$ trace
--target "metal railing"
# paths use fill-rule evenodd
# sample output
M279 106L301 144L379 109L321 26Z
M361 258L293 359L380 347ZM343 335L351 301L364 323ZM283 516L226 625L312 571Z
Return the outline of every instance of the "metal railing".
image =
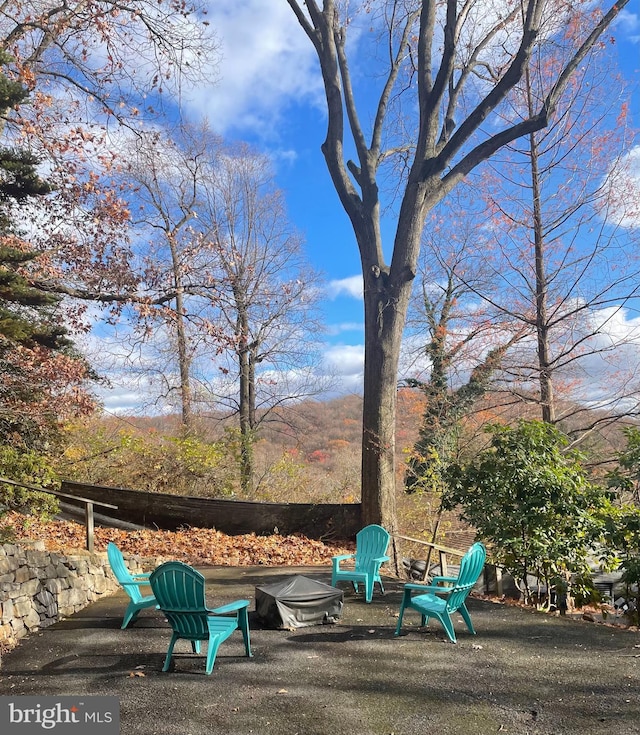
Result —
M38 492L41 492L83 503L85 506L85 516L86 548L89 552L93 552L94 548L94 505L112 509L118 509L117 505L97 501L79 496L73 495L50 489L14 481L0 476L0 483L4 483Z

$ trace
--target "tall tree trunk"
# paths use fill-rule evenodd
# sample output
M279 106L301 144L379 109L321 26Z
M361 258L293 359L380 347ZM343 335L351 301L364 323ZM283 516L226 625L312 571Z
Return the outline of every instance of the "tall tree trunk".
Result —
M397 522L395 442L398 369L402 339L415 271L424 218L422 209L425 189L424 184L413 182L403 200L395 238L395 255L389 268L384 262L377 195L377 188L373 184L367 189L359 216L350 216L360 251L364 281L365 352L363 390L362 484L362 510L364 524L377 523L386 528L392 536L390 552L397 575L401 574L401 556Z
M547 423L555 423L555 409L552 376L547 307L548 291L545 263L545 246L543 220L541 205L541 189L539 165L539 152L535 131L529 135L533 208L533 226L535 269L535 321L537 340L537 351L539 374L541 413L542 420ZM532 87L528 68L525 76L527 88L529 111L532 115L533 108Z
M252 487L253 464L252 459L252 432L250 420L249 402L250 388L250 352L248 348L243 348L239 354L240 381L239 400L240 451L240 481L243 494L250 494Z
M256 365L258 361L258 347L256 344L252 344L250 350L249 373L248 398L248 406L249 426L253 434L256 431L258 422L256 412Z
M403 3L375 4L388 26L388 68L381 71L381 91L372 108L366 108L367 126L372 135L368 143L351 77L347 39L350 15L338 0L286 0L316 50L322 74L327 105L327 134L321 148L336 192L352 224L360 252L365 292L365 357L362 476L363 521L379 522L396 532L394 439L398 361L412 278L415 274L425 216L473 169L506 145L548 124L571 75L629 0L620 0L602 16L594 28L569 55L555 83L546 91L535 114L510 126L503 116L502 104L519 84L537 45L542 43L539 32L548 8L542 0L524 2L499 19L488 23L485 37L481 30L469 49L467 31L472 22L468 5L446 2L446 13L438 14L435 2L416 3L413 12ZM379 166L392 153L400 154L396 161L409 175L399 181L400 209L390 268L385 266L380 229ZM406 90L417 94L403 110L419 110L417 134L408 146L385 151L386 142L398 142L398 117L387 124L387 114ZM485 69L485 53L505 35L512 37L516 42L503 67L495 69ZM487 81L479 98L465 91L475 86L478 72ZM406 84L405 63L413 61L411 84ZM345 149L345 126L350 136ZM457 105L464 100L466 111Z
M250 495L253 489L253 446L255 422L255 373L252 349L248 342L249 336L248 316L245 309L239 307L238 322L238 337L240 341L238 351L239 377L239 415L240 437L240 478L241 488L244 495Z
M179 269L176 265L176 260L174 257L174 279L176 287L176 330L180 383L181 414L182 420L182 431L185 436L193 433L192 393L190 379L190 361L185 324L185 310L183 289Z
M394 280L385 266L367 263L363 268L364 280L365 341L362 455L362 508L364 524L377 523L386 528L392 536L391 554L396 568L396 573L400 574L400 557L396 505L396 466L395 445L398 367L402 338L411 291L412 269L400 268L401 277ZM364 265L367 253L382 250L361 248Z

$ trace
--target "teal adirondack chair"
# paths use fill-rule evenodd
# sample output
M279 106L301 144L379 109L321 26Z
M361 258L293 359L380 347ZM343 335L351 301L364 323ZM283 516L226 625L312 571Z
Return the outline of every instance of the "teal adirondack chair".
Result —
M121 551L114 543L110 542L107 548L108 560L114 575L129 597L130 601L126 610L121 627L125 630L129 623L134 621L142 609L157 605L155 597L151 595L143 595L140 587L149 586L150 573L130 574Z
M205 591L205 580L202 574L188 565L178 561L172 561L161 565L151 574L150 581L152 589L160 607L172 628L173 632L162 671L168 671L175 644L180 638L191 642L193 653L200 653L200 641L209 641L206 660L206 675L211 674L219 646L225 640L237 629L241 629L247 657L251 657L250 638L248 619L249 600L240 600L212 609L206 608Z
M472 545L461 560L458 577L435 576L431 585L408 583L404 585L404 593L395 634L400 635L405 609L412 608L422 615L421 625L426 626L430 617L436 617L443 626L450 640L456 644L456 637L451 616L455 611L459 612L471 633L475 633L465 602L468 595L476 583L482 571L486 557L486 550L482 543L477 542ZM414 591L420 591L418 595L412 597ZM437 586L442 583L449 586Z
M338 581L350 581L356 593L358 592L358 583L362 582L365 587L365 599L366 603L371 603L375 582L379 584L382 593L384 594L384 589L380 574L380 568L383 563L390 560L386 553L390 539L390 535L385 529L378 525L372 524L360 530L356 536L356 549L355 554L332 556L332 577L331 586L335 587ZM340 563L349 559L355 559L355 568L341 568Z

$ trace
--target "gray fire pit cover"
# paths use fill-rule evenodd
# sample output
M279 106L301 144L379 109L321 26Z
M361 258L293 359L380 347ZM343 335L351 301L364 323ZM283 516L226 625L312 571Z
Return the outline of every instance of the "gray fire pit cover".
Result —
M267 626L279 628L295 628L332 622L341 615L343 603L343 591L327 584L299 575L279 582L255 587L255 592L257 617Z

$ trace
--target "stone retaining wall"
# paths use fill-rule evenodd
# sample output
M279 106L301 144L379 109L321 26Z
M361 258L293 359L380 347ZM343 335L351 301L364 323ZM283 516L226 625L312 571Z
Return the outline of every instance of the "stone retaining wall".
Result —
M103 595L108 595L118 590L119 586L112 574L105 553L81 553L70 555L46 551L43 540L29 543L0 545L0 647L12 647L23 637L76 612ZM142 571L139 560L134 557L127 557L127 563L132 573Z

